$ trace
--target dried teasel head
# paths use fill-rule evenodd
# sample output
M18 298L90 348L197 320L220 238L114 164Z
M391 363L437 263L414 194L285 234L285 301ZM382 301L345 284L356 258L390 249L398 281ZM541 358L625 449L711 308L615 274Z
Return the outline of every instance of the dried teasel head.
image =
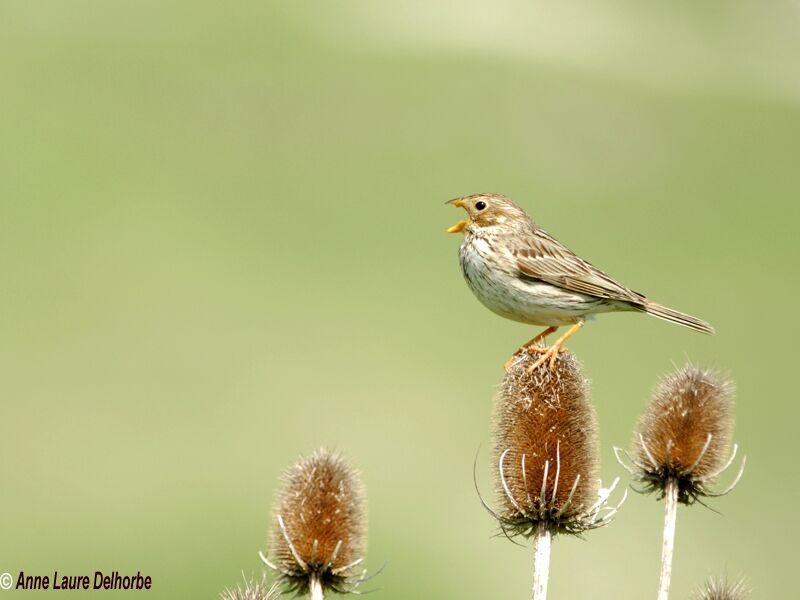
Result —
M524 355L512 364L503 381L496 399L493 452L493 466L499 509L492 512L506 535L531 537L543 527L554 533L578 534L589 529L607 524L619 506L612 508L605 506L611 489L601 490L598 479L599 458L595 411L588 400L588 384L575 357L567 352L560 354L553 369L547 362L535 369L530 369L537 356Z
M364 571L360 567L364 561L366 546L366 508L365 495L357 472L339 455L321 448L308 458L302 458L285 473L273 512L269 557L262 556L262 560L277 572L287 592L306 594L311 587L341 593L352 592L364 579Z
M276 584L268 585L265 575L260 581L254 580L248 580L243 574L243 585L239 584L236 588L226 588L220 595L220 600L278 600L281 596Z
M722 576L709 578L693 595L693 600L746 600L749 596L750 592L746 581L742 578L731 581L724 575Z
M713 371L689 365L678 371L665 377L656 388L645 412L640 419L635 433L632 453L628 457L631 467L620 461L644 486L643 493L657 492L661 498L668 483L677 484L679 503L690 504L704 496L715 496L727 493L738 481L743 471L744 465L730 488L720 493L713 493L709 487L715 480L734 460L737 449L736 444L730 449L734 421L733 410L734 387L732 381Z

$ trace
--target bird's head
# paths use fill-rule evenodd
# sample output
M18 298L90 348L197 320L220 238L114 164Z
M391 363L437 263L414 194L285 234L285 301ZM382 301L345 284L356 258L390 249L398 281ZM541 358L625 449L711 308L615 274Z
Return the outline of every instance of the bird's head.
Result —
M451 200L446 203L466 210L469 218L460 221L448 229L448 233L459 233L465 230L469 233L485 228L493 227L501 229L511 229L530 226L531 221L527 214L511 199L503 195L491 193L481 193Z

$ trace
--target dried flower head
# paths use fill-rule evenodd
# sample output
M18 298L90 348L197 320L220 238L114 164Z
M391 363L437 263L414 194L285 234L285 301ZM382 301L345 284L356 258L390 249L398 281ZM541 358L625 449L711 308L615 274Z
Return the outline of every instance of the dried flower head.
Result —
M612 514L600 515L611 490L600 490L598 478L598 444L595 412L588 400L588 384L577 361L571 353L561 353L552 370L548 363L530 371L536 356L524 355L511 366L504 379L496 400L493 454L496 491L500 506L495 514L505 535L533 536L542 526L555 533L578 534L588 529L606 524Z
M630 470L637 480L644 484L644 492L657 492L661 498L669 482L677 483L679 503L691 504L700 497L719 495L711 492L708 487L733 461L737 447L731 448L734 386L730 380L713 371L691 366L686 367L665 377L655 389L651 402L640 419L636 430Z
M366 516L365 495L357 472L347 464L341 456L321 448L310 457L301 459L285 473L274 510L269 558L262 557L268 565L278 572L287 590L305 594L312 586L341 593L352 592L363 579L363 572L356 569L363 562L366 548Z
M742 578L732 581L728 580L727 576L710 577L693 595L693 600L746 600L749 596L749 589L746 581Z
M220 595L220 600L278 600L280 596L276 583L268 587L266 576L262 576L261 581L249 580L243 575L244 585L240 584L235 588L226 588Z

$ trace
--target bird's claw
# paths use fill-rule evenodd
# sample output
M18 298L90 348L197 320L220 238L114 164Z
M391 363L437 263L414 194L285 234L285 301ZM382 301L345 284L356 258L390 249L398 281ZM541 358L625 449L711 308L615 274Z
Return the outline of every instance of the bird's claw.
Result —
M527 352L528 354L539 353L539 354L546 353L550 350L550 347L535 345L529 345L521 348L518 352Z
M537 351L541 353L541 356L531 365L527 369L528 373L532 373L542 365L549 360L549 367L552 371L555 367L558 356L561 352L566 352L566 349L560 345L555 344L547 348L537 348Z
M529 355L533 353L545 353L550 349L544 346L540 346L533 342L534 343L529 343L518 348L505 363L504 368L506 372L510 372L517 359L521 356L527 354Z
M508 359L504 366L506 372L510 372L515 363L517 358L524 354L540 354L541 356L531 365L527 367L528 374L534 371L549 359L550 363L549 365L551 369L555 368L556 361L559 353L568 351L562 345L555 344L548 347L544 346L532 345L523 346Z

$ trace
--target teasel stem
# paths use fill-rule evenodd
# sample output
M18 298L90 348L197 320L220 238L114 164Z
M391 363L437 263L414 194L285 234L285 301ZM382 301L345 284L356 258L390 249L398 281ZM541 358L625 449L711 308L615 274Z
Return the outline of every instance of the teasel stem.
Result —
M323 600L324 596L322 584L321 579L317 575L312 575L310 579L309 592L309 596L310 600Z
M549 527L541 526L538 530L535 537L535 547L534 570L532 596L533 600L546 600L548 584L551 549L552 533Z
M658 600L668 600L671 576L676 527L679 485L676 479L670 478L666 483L664 490L665 510L664 528L662 548L660 583L658 596Z

